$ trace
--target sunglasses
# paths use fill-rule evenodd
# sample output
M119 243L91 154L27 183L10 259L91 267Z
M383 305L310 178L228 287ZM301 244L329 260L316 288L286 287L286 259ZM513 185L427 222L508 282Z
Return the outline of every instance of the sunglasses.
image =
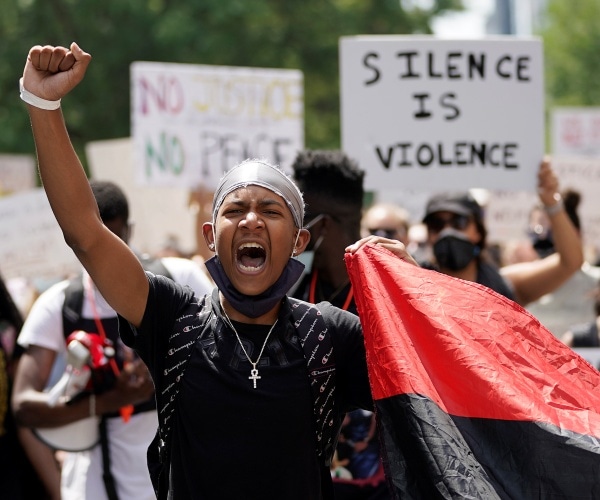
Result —
M374 228L367 229L370 235L378 236L383 237L389 239L398 239L398 231L395 229L375 228Z
M425 221L429 232L438 233L448 226L461 231L466 229L472 219L469 216L457 214L453 214L449 216L431 216Z

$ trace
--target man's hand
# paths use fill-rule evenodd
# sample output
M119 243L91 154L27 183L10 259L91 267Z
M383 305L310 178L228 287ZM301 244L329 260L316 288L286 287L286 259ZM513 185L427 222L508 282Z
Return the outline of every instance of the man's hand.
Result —
M116 411L122 407L132 404L137 404L148 400L152 395L154 391L154 387L148 370L145 364L140 360L136 360L126 365L119 375L114 388L102 394L97 397L97 406L100 413L104 413Z
M538 194L543 205L549 207L555 205L560 198L559 189L559 182L557 177L551 166L551 162L549 157L545 157L541 163L538 172Z
M80 83L91 60L91 55L83 51L74 41L68 49L61 46L43 46L37 45L31 48L29 52L23 74L23 86L29 92L40 98L52 101L59 100Z
M374 244L379 245L389 250L403 260L418 267L418 264L406 249L406 246L400 241L386 238L379 236L372 235L361 239L346 248L344 252L353 254L357 252L361 247L367 244Z

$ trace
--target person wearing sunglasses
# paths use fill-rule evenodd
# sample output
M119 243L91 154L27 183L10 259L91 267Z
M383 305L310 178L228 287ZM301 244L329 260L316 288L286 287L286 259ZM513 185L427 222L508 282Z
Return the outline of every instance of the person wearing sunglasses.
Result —
M486 244L487 230L485 225L483 209L469 192L447 192L434 195L428 202L423 220L428 232L428 243L433 247L434 263L422 263L428 267L432 267L448 275L482 284L524 306L559 287L580 268L584 261L582 241L575 227L565 211L559 192L559 183L548 158L544 158L538 170L538 196L551 222L556 252L549 256L535 261L509 265L499 269L486 257Z

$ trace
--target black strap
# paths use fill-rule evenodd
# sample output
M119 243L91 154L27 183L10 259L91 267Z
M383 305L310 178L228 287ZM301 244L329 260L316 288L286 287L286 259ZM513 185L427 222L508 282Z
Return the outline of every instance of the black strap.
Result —
M65 340L73 331L80 329L79 323L81 318L84 297L84 289L82 276L81 274L76 277L71 279L65 290L65 297L62 310L63 322L63 331Z
M108 499L111 500L119 500L113 475L112 475L110 463L110 452L108 439L107 422L107 417L103 416L100 420L99 426L100 434L100 441L102 453L103 473L103 480Z
M80 323L84 299L84 295L83 274L79 275L71 279L65 290L65 297L62 310L63 322L63 331L65 340L73 331L83 328ZM172 279L171 275L165 266L161 259L154 259L147 257L140 257L140 261L144 269L151 272L156 275L162 275Z

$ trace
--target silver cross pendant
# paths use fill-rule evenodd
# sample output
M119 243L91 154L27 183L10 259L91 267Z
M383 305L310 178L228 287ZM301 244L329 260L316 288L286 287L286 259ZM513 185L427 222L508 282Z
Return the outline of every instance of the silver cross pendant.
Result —
M262 378L258 375L258 369L255 368L251 369L251 376L247 377L253 381L253 388L256 389L257 387L257 380Z

